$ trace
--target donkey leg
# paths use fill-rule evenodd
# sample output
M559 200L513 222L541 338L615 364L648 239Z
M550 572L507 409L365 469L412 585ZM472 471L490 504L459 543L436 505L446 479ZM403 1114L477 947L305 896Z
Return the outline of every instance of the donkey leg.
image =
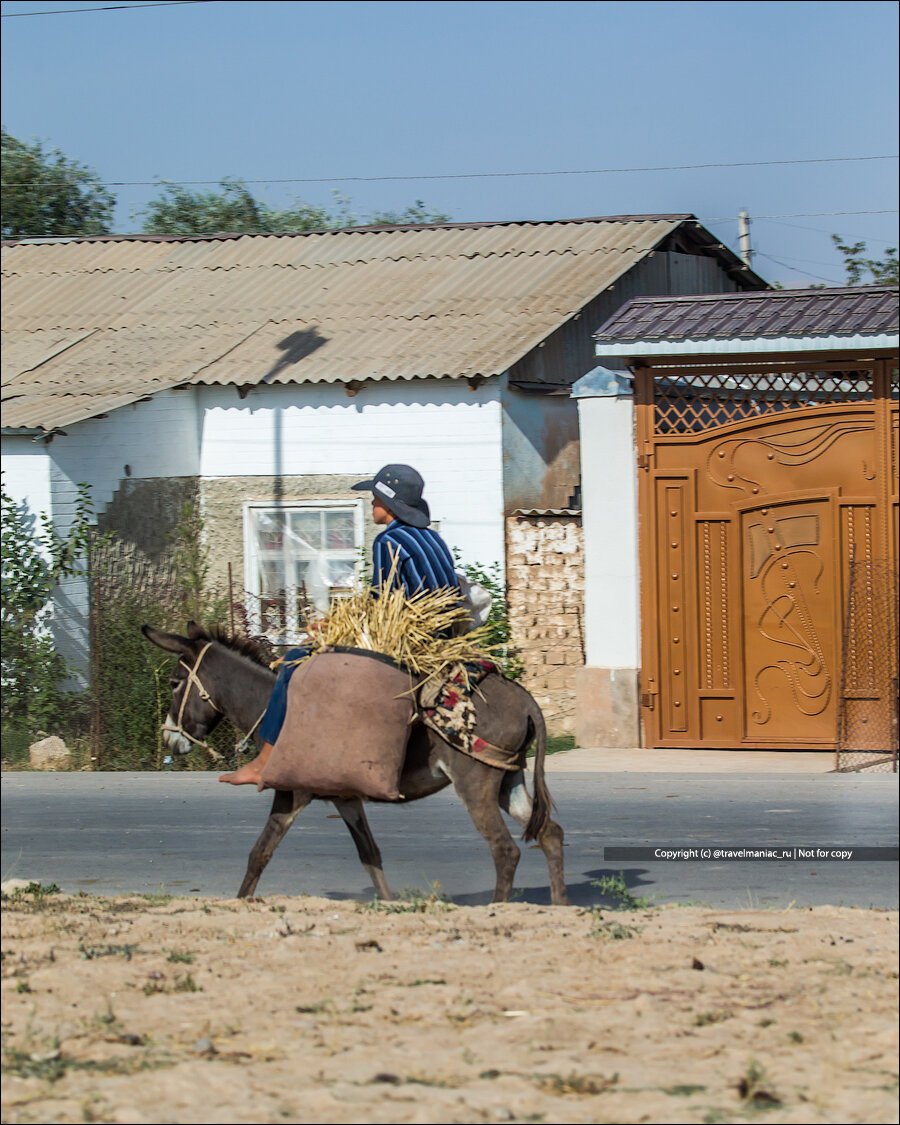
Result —
M538 839L548 865L550 884L551 902L555 905L568 905L562 852L564 835L562 828L554 821L548 818L545 828ZM525 783L525 770L520 770L514 773L509 772L503 777L499 798L500 805L524 830L527 826L532 814L533 802Z
M308 805L312 799L312 795L303 791L279 791L275 793L272 809L267 822L263 830L250 853L247 870L238 893L239 898L252 896L256 889L260 877L279 844L293 823L300 811Z
M391 901L393 897L386 880L383 870L381 853L372 835L362 802L357 798L332 798L332 802L349 830L356 846L360 861L372 881L378 900Z
M481 763L456 752L447 763L449 775L476 828L489 846L494 863L496 879L492 902L507 902L512 892L514 876L520 857L520 852L507 827L500 812L498 801L503 771Z

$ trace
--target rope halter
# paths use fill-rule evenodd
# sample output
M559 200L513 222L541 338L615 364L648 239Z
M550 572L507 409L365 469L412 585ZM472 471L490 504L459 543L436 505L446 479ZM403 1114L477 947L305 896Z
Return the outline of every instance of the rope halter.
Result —
M187 675L175 726L170 724L170 717L168 713L162 728L163 733L168 732L180 735L193 744L207 750L214 759L218 761L222 760L222 755L213 749L206 741L198 739L183 728L183 718L187 702L191 689L195 687L200 698L220 714L224 714L223 710L214 702L197 675L197 671L206 653L212 646L212 642L208 642L201 650L193 665L189 665L183 658L179 658L178 664L186 669Z

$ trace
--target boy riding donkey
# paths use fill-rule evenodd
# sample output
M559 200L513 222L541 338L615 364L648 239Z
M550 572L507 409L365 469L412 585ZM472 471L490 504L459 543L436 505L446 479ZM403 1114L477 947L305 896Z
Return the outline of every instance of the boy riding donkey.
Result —
M408 595L442 589L460 590L451 553L441 536L430 527L430 510L422 495L424 484L422 477L410 465L392 464L383 467L372 479L358 482L353 489L372 492L372 516L375 524L384 528L375 539L373 546L373 592L387 592L393 586L402 586ZM287 707L287 685L300 660L309 655L309 648L294 648L286 654L259 730L263 744L258 755L235 772L221 775L219 781L235 785L253 784L261 787L262 774L284 721Z

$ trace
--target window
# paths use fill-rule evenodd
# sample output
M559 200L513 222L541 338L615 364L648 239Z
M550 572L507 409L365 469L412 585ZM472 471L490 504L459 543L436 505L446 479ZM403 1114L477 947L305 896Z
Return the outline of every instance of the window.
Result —
M363 514L361 501L318 501L278 504L249 504L245 506L245 569L253 626L274 640L290 643L304 631L308 612L326 611L332 599L349 593L357 581L363 538Z

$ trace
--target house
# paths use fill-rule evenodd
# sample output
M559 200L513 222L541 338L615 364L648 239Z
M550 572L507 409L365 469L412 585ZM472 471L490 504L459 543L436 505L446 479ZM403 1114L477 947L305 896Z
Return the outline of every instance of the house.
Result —
M586 666L577 672L576 729L584 745L834 750L841 741L874 752L878 724L896 748L896 640L898 404L898 289L871 287L635 299L622 306L595 334L600 366L574 384L580 414L584 527Z
M423 473L435 523L464 560L504 564L504 515L523 509L567 509L577 504L580 468L577 410L569 389L594 364L592 332L629 298L641 294L754 291L765 283L688 214L554 221L365 228L286 235L174 238L150 236L25 241L3 244L3 463L6 490L66 531L78 482L89 483L100 523L150 558L164 551L184 498L198 498L218 581L230 565L233 582L259 599L301 586L318 606L350 581L372 534L361 498L349 485L390 461L410 462ZM87 591L80 579L70 579L57 596L54 628L63 653L81 667L87 660ZM280 622L263 622L285 641L298 625L290 599Z

